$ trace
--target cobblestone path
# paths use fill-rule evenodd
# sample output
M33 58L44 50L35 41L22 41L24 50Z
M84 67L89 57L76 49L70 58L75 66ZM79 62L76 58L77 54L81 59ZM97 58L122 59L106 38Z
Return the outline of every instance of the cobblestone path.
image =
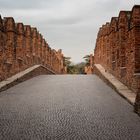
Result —
M22 83L11 88L4 92L0 93L0 140L140 140L140 117L133 112L133 107L125 100L117 94L109 87L96 76L94 75L89 76L83 75L66 75L62 76L50 75L42 75L29 80Z

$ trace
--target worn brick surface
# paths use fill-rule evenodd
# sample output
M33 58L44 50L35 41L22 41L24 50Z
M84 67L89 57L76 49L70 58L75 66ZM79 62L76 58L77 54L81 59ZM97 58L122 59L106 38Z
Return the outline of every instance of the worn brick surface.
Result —
M16 70L15 64L16 60L16 33L15 22L13 18L11 17L5 17L4 20L4 29L6 36L6 49L4 53L5 53L5 57L3 58L4 60L4 69L6 77L15 74Z
M64 59L62 52L51 49L47 42L35 27L31 27L30 25L25 25L22 23L15 23L13 17L6 17L2 19L0 15L0 81L1 81L25 69L37 64L41 64L49 68L59 74L66 73L66 69L63 63L63 59Z
M3 21L1 17L0 18L0 72L1 70L0 76L0 80L6 79L5 78L6 75L4 75L4 58L6 54L5 52L6 50L6 35L4 31Z
M100 64L108 71L116 77L122 82L135 92L138 93L138 91L140 84L140 76L138 76L140 72L140 5L135 5L132 9L131 11L120 11L119 16L117 17L112 17L110 23L107 23L101 27L98 33L94 55L94 60L96 64Z
M25 50L26 52L25 45L25 38L24 25L21 23L17 23L16 28L17 32L16 43L17 43L16 50L16 64L18 65L16 65L18 69L18 71L19 71L25 68Z

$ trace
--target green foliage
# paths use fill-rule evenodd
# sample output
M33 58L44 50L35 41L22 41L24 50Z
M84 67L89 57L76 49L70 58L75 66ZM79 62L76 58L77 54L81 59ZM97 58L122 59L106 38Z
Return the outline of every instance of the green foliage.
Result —
M88 64L89 58L91 56L88 55L84 57L86 62L82 62L77 64L73 64L71 61L71 58L69 57L64 57L64 65L67 66L67 73L70 74L85 74L84 71L85 66Z
M70 64L71 66L71 59L70 61L71 57L64 57L64 61L63 59L64 63L64 65L68 67Z
M88 66L90 63L90 55L87 55L83 57L85 61L85 65Z
M82 62L77 64L72 64L67 67L67 70L68 74L84 74L84 70L85 64L86 63Z

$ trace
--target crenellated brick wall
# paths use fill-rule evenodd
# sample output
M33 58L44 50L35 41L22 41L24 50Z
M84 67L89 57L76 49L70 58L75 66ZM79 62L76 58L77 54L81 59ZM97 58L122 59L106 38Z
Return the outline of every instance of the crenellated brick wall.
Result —
M139 88L140 90L140 5L135 5L132 9L131 11L120 11L119 16L117 17L112 17L110 23L107 23L100 28L98 33L95 50L94 53L94 60L95 64L101 64L105 69L116 77L123 83L136 93L140 94L138 90Z
M7 17L1 18L1 15L0 17L0 81L1 81L25 69L37 64L40 64L50 69L56 73L57 74L61 74L65 73L66 68L63 64L63 56L62 52L51 49L46 41L36 28L32 27L29 25L25 25L22 23L15 23L14 19L11 17Z

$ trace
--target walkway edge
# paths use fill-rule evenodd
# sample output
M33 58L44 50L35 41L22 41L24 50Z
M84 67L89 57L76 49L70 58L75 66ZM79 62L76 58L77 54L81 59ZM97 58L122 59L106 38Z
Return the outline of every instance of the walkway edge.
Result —
M33 77L38 76L36 75L47 74L55 74L55 72L54 72L48 68L43 66L44 65L35 65L31 67L26 69L25 70L20 72L5 80L1 82L0 83L0 92L5 90L17 84Z
M120 95L124 98L132 105L134 105L136 97L136 94L121 82L117 79L111 74L106 71L105 70L100 64L94 64L94 66L95 74L96 74L102 79L109 85Z

